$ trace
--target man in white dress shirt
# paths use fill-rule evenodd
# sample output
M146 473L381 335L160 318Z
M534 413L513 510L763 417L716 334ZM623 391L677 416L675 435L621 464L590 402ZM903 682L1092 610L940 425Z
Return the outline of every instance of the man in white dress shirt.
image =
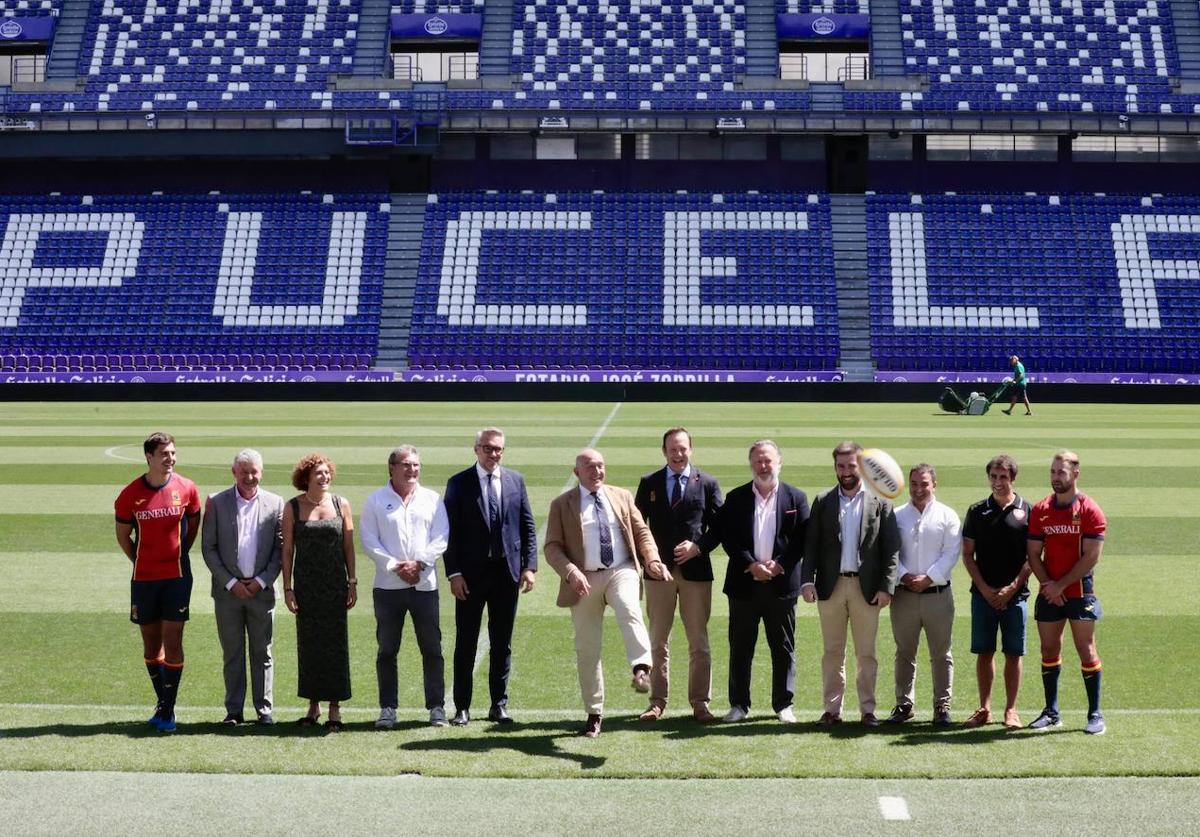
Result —
M375 727L388 730L395 725L398 700L397 659L406 615L411 614L422 661L425 699L431 726L447 725L444 703L445 689L436 570L436 562L446 548L449 526L445 509L438 493L419 484L421 462L417 448L403 444L392 451L388 458L389 482L368 497L362 510L359 531L363 544L376 566L373 593L374 610L377 622L377 649L376 664L380 711Z
M955 511L934 498L937 485L936 470L932 465L921 463L911 467L909 474L910 502L895 511L901 542L898 571L899 581L891 607L891 623L896 646L895 663L896 706L888 719L888 723L902 723L913 718L917 652L922 629L929 647L933 690L933 725L949 728L953 670L951 647L954 605L950 584L952 570L961 553L961 522Z

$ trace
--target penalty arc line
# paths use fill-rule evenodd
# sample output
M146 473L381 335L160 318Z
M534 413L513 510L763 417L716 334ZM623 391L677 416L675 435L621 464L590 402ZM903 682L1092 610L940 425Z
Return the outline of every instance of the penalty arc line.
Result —
M473 674L478 672L481 662L490 650L490 640L487 633L486 626L482 626L477 646L477 651L473 666ZM623 402L617 402L596 432L584 447L593 448L603 436L618 412ZM561 494L568 490L574 482L574 477L570 476L557 493ZM544 542L546 530L545 523L538 532L538 543Z
M137 447L136 443L132 444L123 444L110 447L104 450L104 455L108 457L119 461L140 463L143 459L134 458L121 455L116 452L124 448Z

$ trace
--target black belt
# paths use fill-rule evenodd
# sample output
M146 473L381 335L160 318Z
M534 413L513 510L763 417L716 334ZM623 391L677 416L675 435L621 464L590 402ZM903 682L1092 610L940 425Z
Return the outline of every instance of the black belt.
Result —
M940 593L949 589L950 585L949 583L938 586L932 586L920 592L921 595L934 594Z
M839 575L840 577L849 578L858 577L860 573L856 572L840 572Z

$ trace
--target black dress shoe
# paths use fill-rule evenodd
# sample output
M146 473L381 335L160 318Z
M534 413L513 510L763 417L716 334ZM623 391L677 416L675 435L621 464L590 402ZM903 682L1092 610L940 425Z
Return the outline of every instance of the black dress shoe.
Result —
M228 713L221 722L222 725L229 726L233 726L240 725L245 723L244 717L242 713Z
M508 712L505 706L501 705L493 705L490 710L487 717L489 721L499 724L511 724L515 721Z
M583 737L594 739L600 735L602 723L602 716L598 714L589 714L586 721L585 726L582 732Z
M256 722L256 724L263 726L270 726L275 724L275 721L271 713L263 713L258 715Z
M469 722L469 712L465 708L460 710L457 710L450 723L455 726L466 726Z

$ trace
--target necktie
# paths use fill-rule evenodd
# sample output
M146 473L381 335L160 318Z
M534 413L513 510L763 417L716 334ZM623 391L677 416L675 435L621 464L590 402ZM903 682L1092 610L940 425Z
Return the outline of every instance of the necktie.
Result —
M684 490L684 483L685 477L683 473L675 475L676 482L673 487L670 502L672 506L677 505L682 498Z
M614 562L611 533L608 523L608 517L602 501L597 491L590 494L594 498L597 525L598 529L600 546L600 559L603 567L610 567Z
M494 531L498 528L500 521L500 514L498 498L496 492L494 480L495 475L488 473L487 494L488 516L490 530Z

